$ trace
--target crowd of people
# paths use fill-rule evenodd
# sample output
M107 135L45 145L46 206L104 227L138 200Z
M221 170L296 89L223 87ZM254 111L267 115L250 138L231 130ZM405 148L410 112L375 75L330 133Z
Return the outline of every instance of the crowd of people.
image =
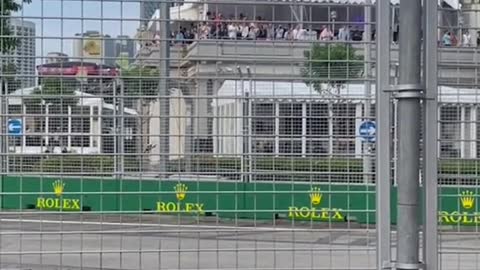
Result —
M360 41L364 40L364 33L362 25L351 26L343 24L325 25L318 29L310 28L305 28L298 24L274 24L263 19L262 17L250 18L242 14L236 20L231 16L228 20L220 13L216 14L207 13L209 20L196 24L192 23L187 27L181 27L175 31L172 31L170 36L172 45L187 45L192 43L197 40L214 39L239 40L261 40L314 41L312 40L327 41L335 40L344 41ZM457 46L470 47L480 45L480 31L477 32L477 39L473 42L470 31L464 31L457 37L453 31L446 31L439 42L440 46L451 47ZM393 33L393 43L398 43L399 35L398 24ZM375 31L373 28L372 33L371 40L375 40ZM158 35L154 35L154 44L156 41Z
M284 25L267 22L262 18L258 17L253 20L249 19L241 13L239 20L229 19L225 19L221 13L212 16L208 22L201 22L199 25L191 24L189 28L182 27L171 33L172 44L191 44L194 40L213 39L246 40L319 40L323 41L334 40L355 40L359 41L363 39L363 32L359 29L352 29L347 25L337 25L338 29L336 30L325 25L318 29L303 28L301 25L296 25L288 24Z
M477 31L476 36L477 36L476 41L476 43L473 42L472 37L470 31L466 30L464 30L461 34L461 39L458 39L454 32L452 31L445 31L441 39L441 45L445 46L446 47L459 47L457 46L466 47L471 47L480 45L480 31Z

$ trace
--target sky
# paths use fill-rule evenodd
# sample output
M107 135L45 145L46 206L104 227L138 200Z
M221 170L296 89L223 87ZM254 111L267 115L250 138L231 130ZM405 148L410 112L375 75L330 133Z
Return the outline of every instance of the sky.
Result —
M89 30L95 30L113 37L120 35L125 35L134 36L139 25L139 3L132 0L97 0L93 1L81 0L32 0L31 4L24 4L23 9L12 15L18 18L34 22L36 26L36 57L45 57L49 51L63 52L71 56L72 54L72 38L77 33L85 32Z

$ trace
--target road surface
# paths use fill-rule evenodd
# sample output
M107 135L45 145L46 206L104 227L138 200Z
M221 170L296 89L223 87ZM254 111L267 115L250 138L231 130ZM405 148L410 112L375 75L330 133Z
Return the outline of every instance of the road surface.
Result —
M0 269L29 269L33 270L82 269L278 269L375 269L375 231L373 226L345 226L336 228L323 224L313 228L307 225L294 225L288 222L278 225L249 221L231 221L219 223L215 218L199 221L192 218L156 216L85 215L73 214L64 215L42 214L11 214L5 213L0 215ZM461 233L451 231L441 233L441 253L442 269L479 269L480 263L479 248L480 234L475 232Z

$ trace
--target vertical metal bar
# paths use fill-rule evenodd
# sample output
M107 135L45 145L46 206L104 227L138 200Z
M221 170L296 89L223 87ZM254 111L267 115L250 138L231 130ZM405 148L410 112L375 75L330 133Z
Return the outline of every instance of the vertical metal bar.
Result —
M390 264L391 260L391 250L390 227L391 218L390 207L390 195L391 181L390 160L391 156L390 145L390 98L389 94L383 91L389 87L389 83L390 41L389 37L390 9L390 5L389 1L376 1L377 35L376 42L377 80L376 84L377 124L376 157L376 218L377 248L377 270L384 269L385 264Z
M419 186L420 153L419 148L421 123L417 120L421 114L420 97L407 98L403 97L398 99L398 120L396 124L398 136L398 183L397 206L398 210L397 223L397 269L418 269L419 257L419 211L420 207ZM421 17L422 9L421 0L401 0L400 5L399 21L402 38L399 39L399 85L405 85L410 84L419 85L421 81Z
M159 147L160 153L160 160L159 169L160 175L165 176L167 172L167 166L169 158L169 112L170 114L169 105L169 98L167 97L169 94L168 83L169 69L170 47L169 41L170 25L169 17L170 13L169 2L162 0L159 5L160 23L160 52L159 75L160 79L159 84L160 106L160 143Z
M371 74L371 0L366 0L366 5L364 9L365 19L365 36L366 38L364 46L364 58L365 62L364 67L365 80L364 107L364 121L369 120L371 112L370 100L371 92L371 84L370 80ZM371 183L372 178L371 175L371 166L370 149L371 143L367 141L363 146L363 159L364 181L366 183Z
M5 94L3 93L7 92L7 90L4 86L4 82L3 78L0 78L0 134L0 167L1 170L0 175L0 192L3 193L3 182L6 171L6 166L5 164L7 151L6 153L5 149L6 127L5 128L6 123L5 118L6 118L4 112L5 108L4 102L5 98ZM0 199L0 207L3 207L3 199ZM0 65L0 69L1 71L1 67Z
M123 79L120 79L120 91L119 110L120 116L119 131L120 135L119 140L119 152L117 153L119 160L119 173L120 178L123 178L125 171L125 118L124 114L125 110L124 108L125 94L124 84Z
M423 259L425 266L425 270L434 270L438 269L438 229L437 216L438 210L437 171L438 161L437 150L438 138L437 127L438 120L437 79L437 44L438 10L436 1L424 1L424 49L424 65L425 95L426 97L424 109L424 173L423 190L424 194L423 237Z
M118 108L117 87L117 82L116 80L112 82L113 94L113 126L112 132L113 134L113 147L114 155L113 159L114 165L114 176L115 178L119 177L119 172L118 151L118 123L117 119L118 111L117 113Z

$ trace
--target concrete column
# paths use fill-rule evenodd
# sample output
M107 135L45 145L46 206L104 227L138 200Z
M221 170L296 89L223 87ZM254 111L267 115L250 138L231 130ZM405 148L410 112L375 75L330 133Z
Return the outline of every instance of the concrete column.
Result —
M194 117L195 115L194 124L194 130L193 134L194 134L196 138L202 137L208 134L208 106L211 104L208 104L208 100L206 97L208 92L207 85L207 80L201 80L197 82L197 96L194 101L195 106L194 111Z
M470 158L477 158L477 123L476 125L477 117L477 106L473 106L471 107L470 120L471 121L470 128L471 140L470 145L471 153Z
M466 133L466 128L468 127L465 121L466 121L466 107L462 105L461 104L460 111L460 156L462 159L466 157L467 153L466 154L465 143L466 138L467 140Z

